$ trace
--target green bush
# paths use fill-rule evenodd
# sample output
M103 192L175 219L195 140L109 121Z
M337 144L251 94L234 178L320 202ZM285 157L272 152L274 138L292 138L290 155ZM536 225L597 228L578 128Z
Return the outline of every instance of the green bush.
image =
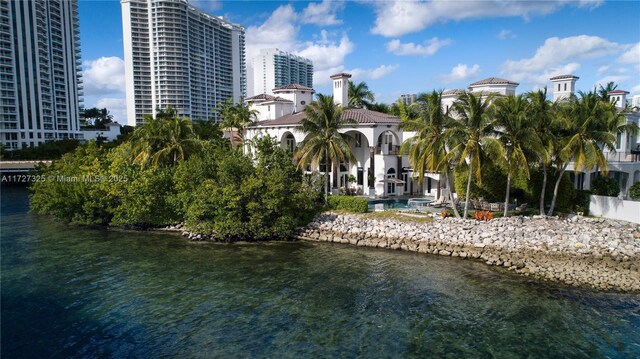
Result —
M592 182L591 187L592 191L595 195L604 196L617 196L620 192L620 188L618 183L615 178L598 175Z
M632 199L636 200L640 200L640 182L638 182L636 183L630 187L629 191L629 195Z
M560 182L555 208L556 211L568 212L573 211L575 198L575 189L568 173L565 172ZM536 171L532 170L529 184L529 188L525 200L531 208L539 208L541 189L542 189L543 175L542 171ZM545 208L550 205L553 197L554 188L557 177L554 173L554 169L550 169L548 174L545 195Z
M349 196L328 196L328 205L330 209L335 210L343 210L354 213L366 213L368 209L368 202L366 198Z
M482 184L478 183L475 177L472 178L470 190L470 199L482 198L490 202L504 202L506 192L507 174L502 168L490 162L484 163L481 172ZM511 178L510 201L517 199L520 203L524 198L524 194L528 189L528 181L524 172L519 172ZM454 185L456 192L461 200L465 200L468 169L457 169L454 173L455 180Z
M574 212L582 212L585 216L589 214L590 200L591 191L581 190L575 190L575 199Z

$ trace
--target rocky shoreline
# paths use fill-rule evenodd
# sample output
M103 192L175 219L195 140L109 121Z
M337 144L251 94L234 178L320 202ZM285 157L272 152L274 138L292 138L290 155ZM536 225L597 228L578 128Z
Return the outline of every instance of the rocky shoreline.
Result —
M480 260L489 265L502 266L519 274L540 279L565 283L572 286L589 287L598 290L609 290L629 292L640 292L640 226L636 224L597 218L585 218L578 216L567 219L540 216L499 218L487 222L452 218L436 218L430 223L410 223L391 220L368 219L360 215L324 213L319 215L308 225L300 230L298 237L305 240L343 243L361 246L402 250L468 259Z

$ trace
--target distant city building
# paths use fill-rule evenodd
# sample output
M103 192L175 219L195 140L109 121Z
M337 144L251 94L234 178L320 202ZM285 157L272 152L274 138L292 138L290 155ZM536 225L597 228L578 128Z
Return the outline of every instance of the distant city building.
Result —
M260 54L253 58L254 84L253 95L268 94L274 95L273 90L287 85L296 84L302 85L309 88L313 88L313 65L311 60L282 51L278 49L262 49Z
M1 143L8 149L17 149L23 146L35 146L49 140L81 137L79 130L79 117L81 98L80 45L77 0L23 1L9 1L1 0L0 6L0 117Z
M132 125L140 124L145 114L155 115L157 110L171 107L177 110L178 115L198 121L217 117L216 106L230 98L237 103L246 93L245 40L244 27L229 22L220 17L209 15L194 7L185 0L121 0L123 24L127 110L127 124Z
M410 105L416 102L417 95L415 94L404 94L402 95L401 95L399 100L403 102L406 105Z

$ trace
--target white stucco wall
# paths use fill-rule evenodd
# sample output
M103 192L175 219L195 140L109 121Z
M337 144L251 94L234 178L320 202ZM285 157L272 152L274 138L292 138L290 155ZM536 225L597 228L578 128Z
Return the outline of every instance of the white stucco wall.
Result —
M627 221L640 224L640 201L633 201L623 200L617 197L599 196L591 195L590 200L589 215L594 216Z

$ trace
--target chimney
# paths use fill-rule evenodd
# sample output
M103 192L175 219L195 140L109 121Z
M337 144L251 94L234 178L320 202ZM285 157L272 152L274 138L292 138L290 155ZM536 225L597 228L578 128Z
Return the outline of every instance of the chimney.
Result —
M333 95L334 103L339 105L344 108L348 108L349 101L348 94L349 78L351 78L351 74L344 73L341 73L330 76L333 81Z

